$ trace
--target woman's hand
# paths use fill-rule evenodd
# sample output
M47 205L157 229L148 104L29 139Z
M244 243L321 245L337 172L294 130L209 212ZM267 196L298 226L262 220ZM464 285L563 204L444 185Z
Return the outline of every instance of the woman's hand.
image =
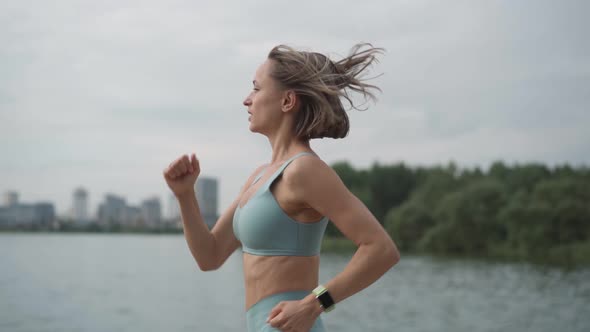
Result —
M298 332L308 332L311 328L322 311L318 301L314 298L316 297L312 295L298 301L283 301L277 304L271 311L267 320L267 323L281 331Z
M164 177L169 187L177 197L189 193L194 190L194 185L198 176L200 173L200 166L195 154L193 153L189 160L189 155L183 155L171 163L163 172Z

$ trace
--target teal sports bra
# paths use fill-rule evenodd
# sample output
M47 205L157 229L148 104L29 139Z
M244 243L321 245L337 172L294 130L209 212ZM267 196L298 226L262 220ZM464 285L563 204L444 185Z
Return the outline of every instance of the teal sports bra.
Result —
M320 253L321 242L329 219L325 217L316 222L305 223L294 220L284 212L270 190L271 185L290 163L299 156L312 153L302 152L289 159L263 184L257 190L248 200L243 207L237 206L233 218L233 230L236 237L242 244L242 251L250 254L264 256L314 256ZM252 184L256 183L262 176L263 171L255 179Z

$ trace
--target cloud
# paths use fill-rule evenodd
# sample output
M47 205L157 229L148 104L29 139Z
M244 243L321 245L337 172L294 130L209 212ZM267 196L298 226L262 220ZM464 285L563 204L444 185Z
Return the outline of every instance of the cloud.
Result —
M241 102L251 88L253 74L272 46L281 43L327 53L335 58L346 55L352 45L363 40L388 50L372 73L384 74L373 81L384 90L366 112L351 112L351 133L345 140L322 140L311 143L326 161L348 160L357 166L400 161L412 164L436 164L454 160L465 165L485 165L495 160L590 164L590 133L583 125L590 122L588 108L590 92L590 45L584 41L588 25L585 15L590 6L586 1L505 1L481 3L466 1L397 1L368 2L305 1L287 5L271 1L246 2L142 1L93 2L63 1L47 4L25 1L0 4L0 190L17 189L24 201L53 200L61 213L69 207L73 189L83 184L96 204L107 191L127 196L132 203L158 193L164 199L167 192L160 171L177 156L193 151L200 156L205 174L220 177L221 207L230 203L251 171L269 158L270 149L266 138L248 132L247 114Z

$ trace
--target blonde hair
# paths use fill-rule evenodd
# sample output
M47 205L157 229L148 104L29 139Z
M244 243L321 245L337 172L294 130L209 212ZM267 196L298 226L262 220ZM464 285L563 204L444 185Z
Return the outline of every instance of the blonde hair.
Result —
M271 50L267 58L274 60L270 75L287 89L293 90L300 101L300 108L296 117L295 132L300 139L308 139L329 137L334 138L343 138L348 134L350 126L348 116L343 106L341 97L347 101L353 109L361 110L353 102L349 94L351 90L362 94L365 99L376 99L371 89L380 90L377 86L365 83L361 78L364 71L370 66L377 61L375 55L383 53L383 49L374 47L366 42L352 46L348 56L336 62L321 53L298 51L286 45L278 45Z

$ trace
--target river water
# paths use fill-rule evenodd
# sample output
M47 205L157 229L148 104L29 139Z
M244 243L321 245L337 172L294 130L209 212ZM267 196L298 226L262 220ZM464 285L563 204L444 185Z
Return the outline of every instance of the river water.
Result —
M242 264L239 251L230 257L223 267L213 272L201 272L192 259L182 235L49 234L37 233L0 233L0 331L98 331L244 331L245 324ZM322 315L328 331L528 331L541 332L590 331L590 268L569 271L520 263L494 263L478 260L444 259L402 254L402 260L370 287L338 304L335 311ZM325 282L340 272L350 259L350 255L324 253L321 257L320 281Z

